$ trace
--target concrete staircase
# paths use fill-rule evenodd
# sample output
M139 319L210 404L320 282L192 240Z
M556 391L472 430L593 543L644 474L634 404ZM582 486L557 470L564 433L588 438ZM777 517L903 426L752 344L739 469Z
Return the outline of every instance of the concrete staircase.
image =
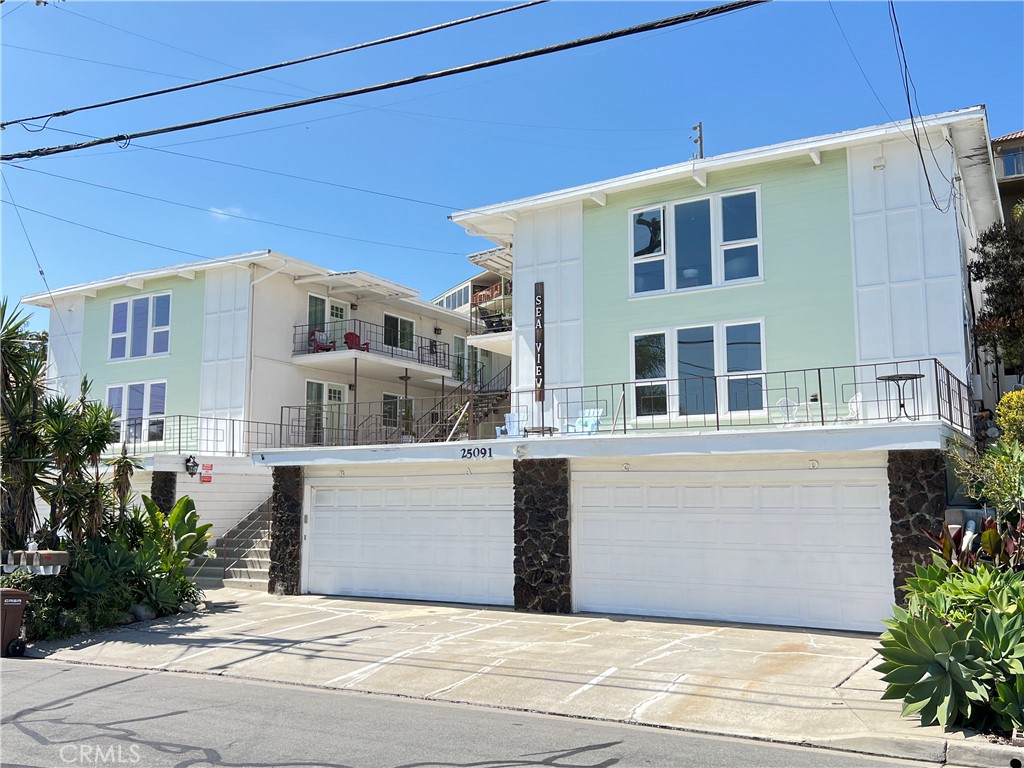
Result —
M226 587L267 591L269 579L271 506L269 498L213 543L216 557L191 564L186 570L187 575L195 579L198 586L204 589Z

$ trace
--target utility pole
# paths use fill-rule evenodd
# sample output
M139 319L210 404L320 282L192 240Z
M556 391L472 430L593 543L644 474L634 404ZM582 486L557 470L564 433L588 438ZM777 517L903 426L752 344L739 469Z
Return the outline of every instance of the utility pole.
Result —
M690 137L693 141L693 143L698 145L698 150L697 159L704 159L704 151L703 130L702 121L698 121L696 125L692 126L692 129L698 133L695 139L692 135Z

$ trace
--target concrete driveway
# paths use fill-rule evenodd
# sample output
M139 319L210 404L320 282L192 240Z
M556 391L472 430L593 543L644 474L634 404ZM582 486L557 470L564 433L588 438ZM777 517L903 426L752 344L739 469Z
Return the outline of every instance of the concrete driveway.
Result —
M223 588L209 593L212 610L92 636L78 642L37 644L29 653L70 662L221 675L671 727L702 732L826 746L885 755L969 765L987 765L949 753L971 741L899 718L899 704L878 700L883 687L874 671L876 637L860 634L592 615L556 616L448 605L309 596L283 597Z

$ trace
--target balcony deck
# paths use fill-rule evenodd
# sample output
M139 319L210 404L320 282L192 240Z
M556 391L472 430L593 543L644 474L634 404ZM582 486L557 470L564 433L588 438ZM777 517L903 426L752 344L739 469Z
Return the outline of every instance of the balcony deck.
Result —
M468 383L442 397L409 398L403 401L284 406L279 424L179 416L163 417L162 440L129 442L129 452L138 455L168 452L237 455L278 448L366 446L512 438L522 440L568 437L574 441L615 436L741 434L805 435L814 430L854 430L867 426L896 431L917 425L944 424L969 438L974 432L969 389L937 360L929 359L877 365L851 366L711 377L704 379L662 379L544 390L542 401L536 401L534 391L508 391L507 369L490 382L479 385Z

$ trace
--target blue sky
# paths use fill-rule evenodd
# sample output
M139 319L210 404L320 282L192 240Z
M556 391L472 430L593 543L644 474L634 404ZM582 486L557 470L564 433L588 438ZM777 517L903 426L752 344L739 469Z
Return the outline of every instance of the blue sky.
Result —
M464 255L489 246L446 220L450 210L492 203L686 160L692 156L691 125L703 120L707 156L908 117L885 2L786 2L778 1L695 24L414 86L135 142L129 148L103 147L3 167L16 203L42 213L23 212L25 227L52 288L197 259L156 245L211 258L267 247L340 270L362 269L418 289L429 299L473 272ZM71 107L319 52L501 7L478 2L68 2L42 7L10 0L1 4L2 112L4 120ZM101 136L167 125L366 85L551 44L704 7L713 3L570 2L562 0L418 38L259 76L53 120L38 134L12 126L0 134L4 153L77 140L57 129ZM1024 128L1023 2L898 2L896 7L920 106L924 114L986 103L993 137ZM14 297L45 290L25 236L11 206L2 206L3 294ZM230 218L215 210L343 236L334 237ZM78 183L68 178L194 206L197 210ZM154 245L123 239L46 217L44 213ZM239 168L225 162L317 180L323 183ZM35 327L45 327L45 313L36 310ZM833 9L864 72L841 34Z

